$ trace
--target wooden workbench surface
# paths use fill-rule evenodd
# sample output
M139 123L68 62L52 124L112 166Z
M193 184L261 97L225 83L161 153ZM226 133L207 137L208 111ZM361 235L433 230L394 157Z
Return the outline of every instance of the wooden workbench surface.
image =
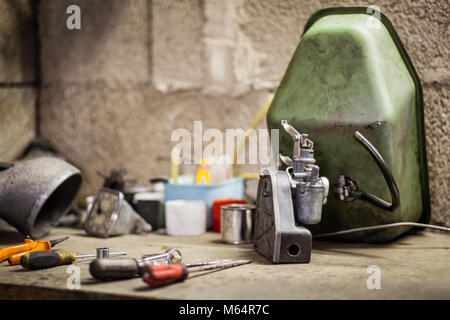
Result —
M92 278L89 272L90 260L78 261L81 279L79 289L69 289L67 284L69 277L74 276L73 269L66 265L45 270L29 271L19 266L10 266L4 261L0 266L0 298L45 299L73 298L92 299L114 298L139 299L145 298L156 299L433 299L450 298L450 251L450 235L446 234L426 232L406 236L391 244L380 245L314 242L311 264L295 264L273 265L254 251L252 245L229 245L221 243L219 234L210 232L201 236L189 237L174 237L159 233L151 233L144 235L130 235L101 239L88 236L81 229L55 228L46 239L52 239L67 235L71 237L54 249L73 251L80 254L95 253L96 247L108 247L111 251L127 251L129 256L138 258L147 253L159 253L173 247L180 249L185 263L223 259L251 259L251 264L188 279L183 282L152 290L139 278L118 281L100 282ZM372 273L368 273L368 266L377 266L381 272L381 289L368 289L367 282ZM13 231L2 231L0 235L0 246L22 242L23 236Z

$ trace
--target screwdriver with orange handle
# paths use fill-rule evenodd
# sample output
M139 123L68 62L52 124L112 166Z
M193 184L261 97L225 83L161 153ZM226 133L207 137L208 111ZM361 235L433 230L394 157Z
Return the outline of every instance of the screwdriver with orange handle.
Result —
M23 244L12 246L6 247L0 250L0 262L7 259L11 265L16 265L20 263L21 256L28 252L37 251L51 251L54 246L59 243L68 239L69 237L67 236L65 237L48 241L44 240L34 241L30 239L25 239Z
M213 263L193 264L189 265L178 263L166 265L153 265L149 264L145 265L142 280L151 287L158 287L172 283L184 281L188 276L190 272L196 272L214 270L222 270L250 263L250 260L239 260L235 261L229 261L217 264Z

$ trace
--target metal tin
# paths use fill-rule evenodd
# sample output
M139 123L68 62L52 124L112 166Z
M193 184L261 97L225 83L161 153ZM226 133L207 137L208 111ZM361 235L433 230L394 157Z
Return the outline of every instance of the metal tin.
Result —
M251 243L253 241L254 229L255 206L247 204L229 204L221 207L221 229L222 241L226 243L237 244Z

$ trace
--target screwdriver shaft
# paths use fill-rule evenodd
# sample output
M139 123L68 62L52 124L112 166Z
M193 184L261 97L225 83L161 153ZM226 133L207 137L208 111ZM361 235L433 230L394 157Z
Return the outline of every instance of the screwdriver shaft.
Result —
M219 260L208 262L202 262L186 264L184 265L188 268L198 267L203 266L215 265L221 263L230 262L233 260L229 259L222 259L224 260Z
M249 260L238 260L236 261L232 261L215 264L208 265L202 266L194 266L188 267L190 272L206 271L210 270L219 269L224 269L231 268L233 267L251 263L251 261Z
M83 258L90 258L97 257L97 254L85 254L81 255L76 255L77 260L78 259ZM127 255L127 252L112 252L114 253L109 253L109 256L116 256Z
M70 236L66 236L61 238L50 240L49 242L51 246L52 247L53 247L58 244L70 238L68 237Z

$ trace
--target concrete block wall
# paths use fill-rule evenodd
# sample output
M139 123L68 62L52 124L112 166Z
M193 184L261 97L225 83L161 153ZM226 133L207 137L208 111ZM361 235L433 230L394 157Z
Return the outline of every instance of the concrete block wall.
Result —
M314 12L322 8L336 6L377 5L388 15L399 34L423 82L433 223L450 225L448 186L449 176L448 162L450 158L448 143L449 129L448 116L449 90L448 54L449 3L424 0L415 2L382 0L377 2L322 0L313 2L301 0L269 1L253 0L154 0L150 1L142 0L40 0L39 23L42 89L40 97L40 132L57 149L83 170L85 179L82 197L92 193L101 185L101 179L96 172L108 173L111 168L126 167L130 175L144 182L152 175L168 174L172 130L184 127L192 132L194 120L203 120L203 128L246 128L262 105L268 93L276 88L299 41L306 21ZM65 23L67 17L66 8L74 3L81 8L81 30L68 30Z
M37 59L35 17L32 0L0 0L0 161L12 161L20 156L31 140L35 137L36 123L37 77L36 73Z
M149 32L152 40L151 46L149 49L152 55L152 77L155 88L160 91L166 93L180 90L197 89L202 88L203 76L203 58L202 27L204 20L201 0L172 1L158 0L154 0L149 5L152 19Z
M96 172L107 174L114 168L126 168L130 176L138 179L145 184L151 176L168 173L170 164L171 132L179 127L192 131L194 120L202 120L204 128L246 128L265 100L267 92L252 91L238 98L227 96L209 96L202 93L203 79L202 11L198 2L110 0L106 1L41 1L39 12L42 88L40 98L40 131L53 147L63 154L84 172L84 186L79 199L96 191L103 179ZM81 9L81 30L69 30L66 26L66 7L76 3ZM171 22L164 26L164 16Z

